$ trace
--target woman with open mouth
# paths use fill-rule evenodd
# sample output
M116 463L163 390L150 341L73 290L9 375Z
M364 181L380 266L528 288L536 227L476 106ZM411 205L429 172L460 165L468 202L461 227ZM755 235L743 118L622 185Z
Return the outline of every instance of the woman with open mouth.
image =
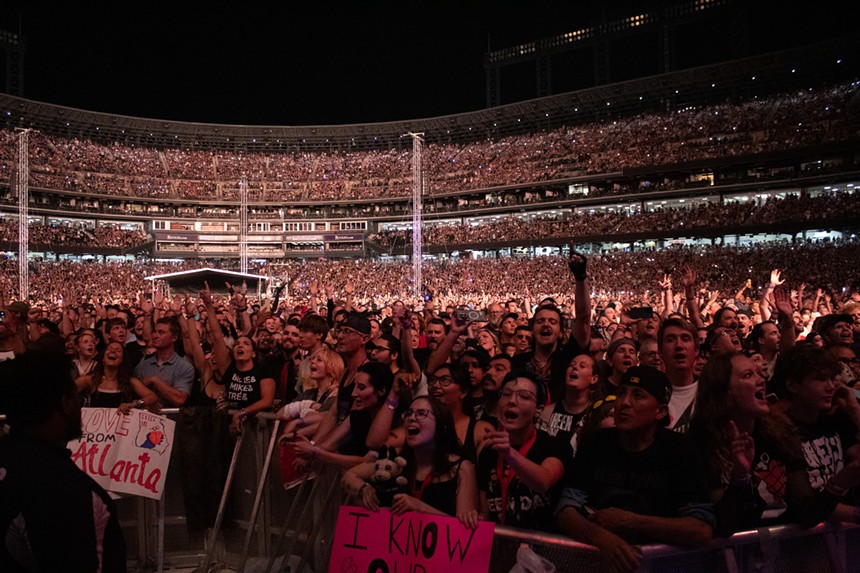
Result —
M299 433L292 444L295 454L303 460L302 466L314 461L319 463L333 465L343 468L351 467L365 461L368 453L367 438L372 421L385 402L384 396L388 394L393 384L393 375L389 367L381 363L367 362L359 367L353 380L352 391L352 406L348 417L326 434L311 440Z
M586 353L582 353L572 358L565 372L565 383L563 395L543 409L539 421L540 428L559 441L568 443L575 454L578 443L592 410L592 404L594 400L593 393L598 383L597 365L592 357Z
M76 379L76 384L80 392L85 398L87 407L108 408L119 408L123 414L128 414L133 407L145 408L158 412L158 397L139 380L133 376L131 366L124 361L123 346L117 342L112 342L107 345L101 362L96 363L91 374L85 375Z
M692 421L691 435L710 456L708 460L711 494L717 519L717 535L724 535L782 521L790 515L802 524L813 525L825 519L853 520L854 508L841 501L842 495L860 476L856 462L835 468L816 492L807 475L809 462L804 460L804 451L815 449L803 446L804 437L792 421L791 404L799 398L792 396L787 403L771 406L761 370L754 360L737 351L711 357L702 372L697 395L697 408ZM809 411L828 411L833 403L833 382L790 381L791 389L805 384L814 388L830 388L830 392L822 391L820 403L811 404ZM827 369L822 357L803 357L823 376L827 377ZM794 354L808 351L802 348L789 353Z
M569 444L559 443L536 426L537 419L546 402L546 389L529 373L515 371L507 375L501 389L499 404L499 428L488 435L478 461L478 481L481 499L481 515L497 523L542 531L555 531L556 527L553 513L558 497L559 483L573 457Z
M406 464L402 474L406 479L406 492L394 494L390 509L396 516L410 511L456 516L468 527L477 527L478 515L478 495L474 464L456 453L457 445L451 414L436 400L429 397L415 398L404 413L405 444L400 453ZM368 481L375 472L375 462L366 462L350 469L344 474L343 485L367 508L374 511L381 506L376 491Z

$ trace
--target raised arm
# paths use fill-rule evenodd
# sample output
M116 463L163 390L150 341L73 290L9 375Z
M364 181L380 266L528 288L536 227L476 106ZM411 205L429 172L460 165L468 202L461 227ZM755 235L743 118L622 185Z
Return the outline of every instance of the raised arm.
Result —
M704 323L701 316L701 312L699 308L695 290L696 280L696 272L688 265L684 265L681 272L680 281L684 289L684 294L686 301L690 322L698 329L704 328Z
M208 283L204 282L204 290L200 292L200 298L203 302L206 310L208 323L213 347L213 356L216 372L216 378L220 378L228 368L230 364L230 353L223 336L220 323L218 321L216 313Z
M592 308L586 272L587 262L585 255L575 252L571 244L568 266L575 279L575 316L571 334L581 348L588 348L591 334L591 320Z

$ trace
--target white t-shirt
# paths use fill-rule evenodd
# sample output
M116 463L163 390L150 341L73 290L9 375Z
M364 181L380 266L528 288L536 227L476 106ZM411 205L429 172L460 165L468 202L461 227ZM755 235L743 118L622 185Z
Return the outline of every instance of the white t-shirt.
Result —
M669 428L674 429L677 422L684 414L690 406L695 400L698 386L698 381L691 384L683 386L673 386L670 401L668 406L669 410L670 420ZM686 424L689 425L689 415L686 420Z

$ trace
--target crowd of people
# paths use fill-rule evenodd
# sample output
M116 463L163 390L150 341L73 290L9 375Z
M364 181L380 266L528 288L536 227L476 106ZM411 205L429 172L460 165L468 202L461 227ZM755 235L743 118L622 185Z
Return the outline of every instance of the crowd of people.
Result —
M428 143L423 154L428 192L433 195L505 185L547 181L577 175L617 172L624 168L670 164L695 160L782 150L847 139L857 133L849 109L858 86L847 84L826 89L803 91L747 101L641 115L599 123L570 126L550 131L461 144ZM313 201L406 197L411 193L411 150L399 149L350 152L286 152L268 153L146 148L118 143L106 145L78 139L49 136L38 132L31 134L30 184L36 187L127 197L238 200L240 179L246 179L250 201ZM14 132L0 131L0 177L8 181L14 170Z
M855 386L860 374L860 278L851 270L860 256L860 242L845 240L689 246L528 258L468 258L425 263L422 294L415 294L410 263L360 259L254 263L248 271L272 278L273 288L258 298L236 283L221 297L203 283L197 293L180 296L145 277L207 266L235 269L237 261L188 260L180 263L33 261L28 266L30 294L18 297L18 261L0 259L0 408L11 430L0 442L0 568L60 570L50 541L61 534L97 550L74 554L82 569L121 569L125 551L114 505L102 489L80 478L63 454L63 444L80 433L80 405L157 412L168 406L184 409L177 426L188 533L200 534L213 524L232 440L254 424L257 413L274 411L287 422L279 443L282 478L336 472L352 503L400 514L412 511L449 515L473 529L480 520L567 536L595 546L612 571L634 570L642 561L641 543L704 546L713 538L772 524L860 523L860 404ZM778 150L839 140L857 133L847 109L856 96L856 85L667 113L462 145L429 144L425 156L431 192L441 193L722 156ZM129 197L235 200L238 180L245 177L254 201L317 200L405 196L411 171L409 151L258 154L106 145L33 133L32 186ZM826 197L793 197L754 205L711 202L688 210L663 209L633 216L608 213L428 229L427 244L618 234L697 226L738 226L832 219L857 208L856 193ZM144 233L117 228L30 225L34 243L128 248L148 240ZM377 455L401 467L403 479L386 482L371 479ZM12 178L12 133L0 136L0 177ZM42 492L32 470L63 477L68 489ZM17 226L0 219L0 241L17 239ZM409 237L392 233L377 238L388 247ZM47 527L35 515L52 515Z
M3 383L24 385L18 368L40 368L46 352L62 353L83 404L121 409L196 408L212 428L223 428L226 441L247 429L258 412L276 410L288 423L279 443L284 479L327 468L338 473L351 500L372 510L387 506L395 514L414 511L456 516L468 528L483 520L526 529L562 533L596 546L613 571L633 570L641 563L643 542L701 547L715 537L776 523L860 522L855 488L860 482L860 403L853 387L860 375L860 286L851 274L857 243L778 245L765 249L712 248L549 258L465 261L428 268L428 288L418 302L396 286L407 277L402 266L363 261L306 263L270 297L254 298L239 285L228 285L227 296L215 295L206 283L196 295L145 294L139 286L140 270L130 265L38 264L31 283L62 288L74 272L85 293L64 291L62 300L1 301L0 356ZM222 472L183 468L189 531L211 527ZM55 412L50 425L4 401L14 438L67 435ZM224 447L208 438L219 433L183 416L183 465ZM377 454L402 467L403 480L387 482L371 479ZM14 473L0 484L0 491L33 494ZM469 279L480 277L497 290L480 292ZM0 505L20 505L19 496L2 495ZM0 463L7 457L13 440L0 448ZM62 419L75 418L67 404Z
M601 300L627 300L654 295L656 283L663 274L687 265L695 269L711 292L727 297L735 293L751 279L753 288L761 287L759 280L772 265L785 269L790 277L803 277L809 291L820 288L826 296L838 299L843 293L860 287L857 276L847 271L860 254L860 244L848 238L839 241L754 243L743 245L703 245L605 252L592 256L590 271L594 279L594 298ZM423 283L432 291L454 305L482 306L493 299L554 297L560 304L571 301L563 275L558 272L564 263L563 256L536 257L468 258L424 262ZM206 267L239 270L238 260L187 259L180 262L150 262L145 260L117 262L74 261L30 261L30 303L54 310L60 301L100 300L104 303L128 303L141 293L165 286L148 281L146 277ZM294 305L308 305L311 288L322 289L324 285L338 291L350 286L357 306L369 310L377 310L398 300L411 300L418 305L411 279L411 263L365 259L350 260L296 260L249 264L248 272L270 278L273 285L287 283L287 292ZM17 297L18 265L15 259L0 260L0 293L7 301Z
M67 224L47 224L31 222L28 226L29 241L33 246L46 245L54 247L63 246L78 246L100 248L125 249L141 245L151 240L150 236L139 229L123 229L116 225L106 224L90 227L80 224L71 223ZM0 218L0 241L12 243L18 241L18 219L6 218Z
M720 228L728 228L743 232L744 228L781 223L825 224L848 216L860 206L860 194L837 193L814 197L789 195L785 198L758 199L748 202L702 202L694 206L657 207L653 211L641 212L636 204L631 212L615 209L597 210L584 207L562 215L527 218L511 215L489 223L465 223L457 225L429 225L422 229L422 244L429 246L476 244L513 241L528 242L543 238L594 237L610 238L619 235L668 231L687 231ZM411 244L411 230L383 230L368 237L385 250Z

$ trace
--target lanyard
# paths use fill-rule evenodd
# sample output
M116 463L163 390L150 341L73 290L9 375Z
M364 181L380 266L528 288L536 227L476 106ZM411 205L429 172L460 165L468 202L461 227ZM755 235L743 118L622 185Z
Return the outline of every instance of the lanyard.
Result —
M499 456L497 460L497 475L499 480L501 493L501 506L499 512L499 523L504 525L507 506L507 497L509 485L515 477L515 473L513 469L505 466L503 456ZM524 458L536 440L537 431L533 429L532 436L517 450Z
M416 499L421 500L424 492L426 488L432 480L433 475L432 469L425 477L422 481L421 485L417 487L413 486L413 495ZM417 480L414 481L417 482Z

